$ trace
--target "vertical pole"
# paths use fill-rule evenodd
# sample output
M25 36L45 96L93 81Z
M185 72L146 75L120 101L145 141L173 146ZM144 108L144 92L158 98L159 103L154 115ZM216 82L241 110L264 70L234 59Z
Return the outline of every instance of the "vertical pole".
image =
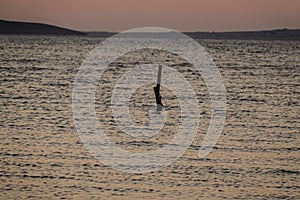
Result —
M157 85L160 85L161 81L162 65L159 65L158 68L158 72L157 81Z
M154 91L156 100L157 107L157 111L161 111L163 107L163 105L161 101L160 90L161 77L162 69L162 65L159 65L158 68L157 83L156 87L154 87Z

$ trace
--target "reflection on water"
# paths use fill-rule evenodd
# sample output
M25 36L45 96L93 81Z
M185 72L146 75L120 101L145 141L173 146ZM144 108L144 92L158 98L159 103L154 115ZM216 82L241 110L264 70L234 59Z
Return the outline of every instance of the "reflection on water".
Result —
M206 49L220 68L227 91L228 104L226 125L216 146L206 158L198 160L198 150L208 127L211 111L210 99L204 82L186 61L166 52L133 52L116 61L110 68L110 72L105 74L98 86L96 97L96 110L99 122L110 140L128 151L139 152L154 150L162 147L171 140L178 128L180 108L179 104L173 92L162 86L163 99L168 115L164 131L148 139L130 137L120 131L111 115L110 102L112 84L124 72L134 66L137 59L146 63L152 59L161 59L168 65L179 69L194 87L198 98L201 116L198 134L192 145L179 160L159 171L142 174L128 174L111 169L92 157L82 144L75 130L72 115L72 90L74 79L81 63L90 50L103 39L99 38L81 37L1 36L0 50L0 96L1 102L0 134L1 162L0 181L1 199L27 198L82 198L125 199L142 198L157 199L161 198L172 199L184 198L189 199L299 199L299 142L300 121L299 117L300 69L300 41L207 40L199 41ZM130 112L135 122L142 125L149 123L148 113L149 107L153 105L153 87L146 85L135 91L130 102Z

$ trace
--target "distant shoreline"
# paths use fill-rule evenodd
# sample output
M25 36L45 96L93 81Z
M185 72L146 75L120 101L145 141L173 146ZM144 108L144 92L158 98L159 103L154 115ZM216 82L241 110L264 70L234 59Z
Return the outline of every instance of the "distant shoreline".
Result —
M86 33L69 29L51 25L39 23L23 22L0 20L0 34L11 35L39 35L87 35Z
M87 32L83 32L60 27L46 24L26 22L18 22L12 21L0 20L0 35L75 35L82 36L105 37L109 37L117 34L117 32L95 31ZM300 40L300 29L277 29L275 30L251 31L213 32L182 32L185 34L193 38L198 39L243 39L266 40ZM168 33L151 33L151 35L165 35Z
M276 30L254 31L245 31L223 32L183 32L183 34L185 34L195 39L244 39L265 40L300 40L300 29L276 29ZM109 37L119 33L115 32L86 32L88 35L98 37ZM169 33L148 33L148 35L154 37L159 35L161 37L168 36ZM128 34L128 36L132 35L133 36L138 36L139 34L142 35L141 33L130 33L132 34ZM144 35L147 35L147 33L144 33Z

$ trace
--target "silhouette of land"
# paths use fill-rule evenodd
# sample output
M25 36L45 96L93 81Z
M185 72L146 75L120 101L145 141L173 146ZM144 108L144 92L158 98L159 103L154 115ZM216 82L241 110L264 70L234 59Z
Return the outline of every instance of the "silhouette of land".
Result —
M281 40L300 40L300 29L277 29L277 30L255 31L246 31L224 32L182 32L185 34L195 39L245 39L268 40L272 40L276 39ZM172 36L172 33L168 32L155 33L151 32L152 33L129 33L123 34L129 37L131 36L138 37L168 37ZM92 36L107 37L109 37L118 33L115 32L88 32L86 33Z
M46 24L26 22L19 22L0 20L0 34L31 34L54 35L84 35L100 37L109 37L113 35L117 34L117 32L108 32L104 31L100 32L82 32L68 29ZM274 39L293 40L300 40L300 29L277 29L275 30L253 31L245 31L223 32L184 32L184 34L196 39L255 39L270 40ZM169 36L170 33L164 33L152 33L148 34L152 37L154 36L160 37ZM128 35L135 35L133 32Z
M300 38L300 29L278 29L274 30L254 31L249 31L229 32L186 32L186 34L193 38L212 39L282 39L299 40Z
M0 34L31 34L52 35L86 35L86 33L81 32L64 28L59 27L51 25L38 23L24 22L20 22L10 21L0 20Z

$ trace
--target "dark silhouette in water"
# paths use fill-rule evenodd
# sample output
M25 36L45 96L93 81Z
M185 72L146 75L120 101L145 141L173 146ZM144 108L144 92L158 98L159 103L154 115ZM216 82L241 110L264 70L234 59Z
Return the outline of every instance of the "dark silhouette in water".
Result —
M154 91L156 100L157 107L157 111L161 111L163 107L162 101L161 100L162 98L160 94L160 89L161 77L162 69L162 65L159 65L158 68L157 83L156 87L154 87Z
M161 111L163 107L162 101L161 100L162 98L160 94L160 84L157 84L157 86L153 88L154 90L156 101L157 107L157 111Z

